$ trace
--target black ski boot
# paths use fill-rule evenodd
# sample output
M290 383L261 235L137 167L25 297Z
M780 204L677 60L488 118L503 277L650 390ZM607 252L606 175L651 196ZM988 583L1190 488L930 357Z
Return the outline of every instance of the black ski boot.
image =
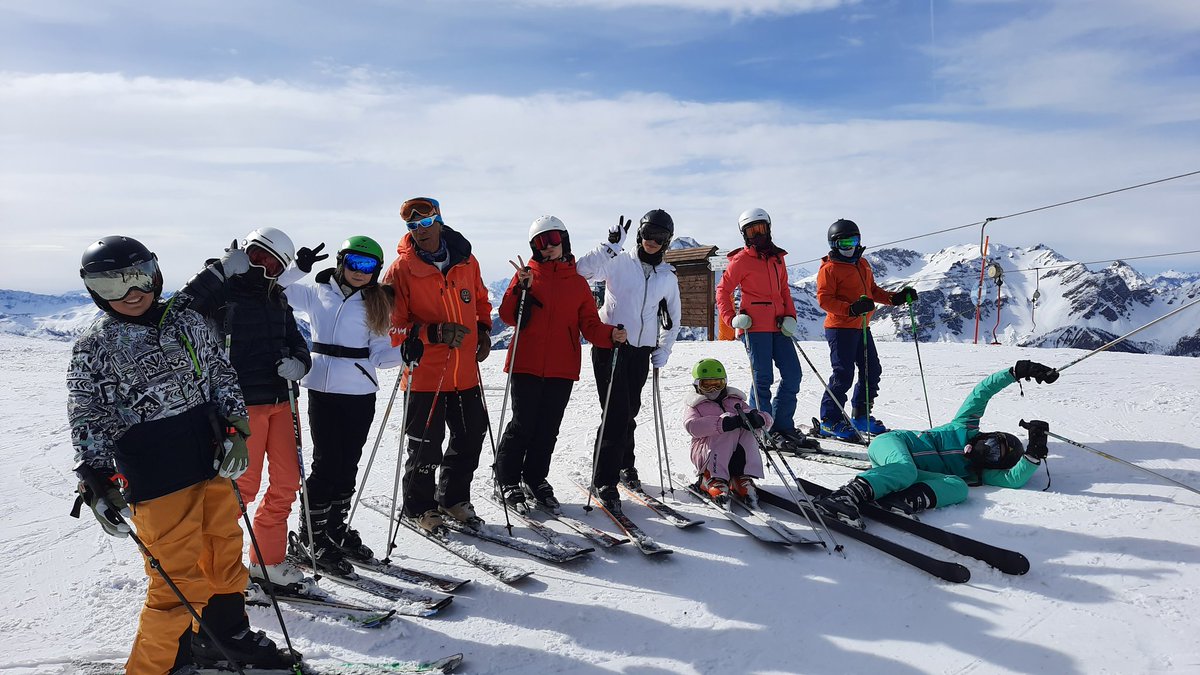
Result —
M633 491L642 491L642 484L639 478L638 472L635 467L620 469L619 476L619 480L621 484Z
M815 505L827 514L860 529L865 528L859 508L859 504L873 500L873 490L868 482L860 477L856 477L844 486L814 501Z
M622 514L622 510L620 496L618 489L615 485L598 487L593 486L592 491L596 498L606 510L615 515Z
M790 429L788 430L775 430L772 432L785 450L796 454L801 454L805 452L818 452L822 449L818 441L814 438L807 436L798 429Z
M373 551L363 543L359 532L349 526L345 521L351 505L351 497L347 496L330 504L330 515L326 530L331 542L343 552L345 556L353 560L369 561L374 559Z
M561 504L554 494L554 490L547 480L543 479L534 485L530 485L527 481L521 485L524 493L528 498L533 500L543 509L551 513L557 514L561 512Z
M526 494L520 485L514 484L506 484L499 487L497 491L498 498L510 509L519 514L526 515L529 511L529 506L526 498Z
M191 634L191 653L194 664L202 668L207 667L233 669L229 659L246 668L291 668L300 655L281 650L262 632L252 631L246 616L244 595L240 593L212 595L202 612L204 623L220 641L220 646L203 631Z
M931 487L925 483L916 483L898 492L886 495L875 501L879 506L888 510L907 516L912 516L921 511L936 507L936 495Z
M303 562L311 564L314 557L319 571L342 576L354 576L353 566L345 559L343 551L329 538L327 529L330 515L330 506L326 504L311 506L308 519L302 512L299 533L289 533L288 552ZM312 541L313 551L309 550L309 517L312 524Z

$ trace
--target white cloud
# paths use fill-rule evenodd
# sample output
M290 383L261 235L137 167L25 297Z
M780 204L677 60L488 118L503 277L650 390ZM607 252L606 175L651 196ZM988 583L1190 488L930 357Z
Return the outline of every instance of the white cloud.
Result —
M120 232L143 238L161 255L170 285L177 285L231 240L262 224L282 227L299 243L338 242L350 234L369 234L390 250L404 231L395 211L405 198L423 193L441 198L448 220L472 239L489 280L507 275L506 260L528 251L524 238L529 220L553 212L567 222L577 249L596 242L613 219L660 207L674 214L680 233L723 246L737 245L736 214L759 205L773 213L777 238L796 262L822 254L825 228L837 217L853 218L864 228L869 244L962 224L1195 168L1196 145L1134 128L1035 132L991 125L925 120L849 118L769 102L697 103L635 92L611 99L573 92L517 97L470 95L359 75L333 88L241 79L200 81L89 73L34 75L6 73L0 81L0 225L8 238L0 253L0 287L61 291L75 287L78 253L95 237ZM1195 179L992 225L989 234L1009 244L1044 242L1072 256L1094 259L1161 252L1171 241L1140 235L1142 225L1153 223L1157 232L1190 232L1199 182ZM976 234L966 231L918 243L919 249L972 240Z

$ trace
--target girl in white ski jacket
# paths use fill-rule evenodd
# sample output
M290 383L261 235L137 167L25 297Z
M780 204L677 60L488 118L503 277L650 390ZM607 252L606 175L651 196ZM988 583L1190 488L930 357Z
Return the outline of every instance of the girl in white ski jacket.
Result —
M608 241L576 260L576 269L586 280L606 282L605 300L599 316L604 323L624 326L628 343L609 349L593 346L591 354L600 403L604 411L603 434L594 463L593 491L609 510L620 509L617 481L636 491L641 488L634 457L634 434L642 393L651 365L655 370L666 365L677 335L681 312L679 289L674 267L662 261L674 231L673 221L665 211L655 209L643 216L637 234L638 247L622 254L622 245L629 225L623 217L610 231Z
M382 247L365 235L348 238L337 253L338 267L317 272L313 283L298 281L316 261L329 257L304 247L297 252L295 269L288 271L281 279L292 307L310 318L313 367L300 382L308 391L309 425L313 441L313 463L307 482L310 517L302 518L300 544L308 545L307 529L310 518L317 564L337 572L350 568L344 558L369 559L373 555L345 520L355 488L358 465L374 417L379 379L378 369L394 368L402 363L400 347L393 347L388 331L393 289L378 284L383 262ZM308 558L309 552L293 551Z

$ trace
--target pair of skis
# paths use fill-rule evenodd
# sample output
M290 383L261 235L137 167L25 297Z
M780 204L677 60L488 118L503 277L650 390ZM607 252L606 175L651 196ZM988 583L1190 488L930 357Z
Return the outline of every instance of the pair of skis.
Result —
M351 663L334 661L329 663L301 663L297 671L305 675L400 675L404 674L453 673L463 663L463 654L458 653L434 660L426 661L396 661ZM76 675L121 675L124 671L124 661L77 661L72 663ZM255 675L296 675L297 669L279 669L245 668L246 672ZM237 670L231 668L203 667L196 671L201 675L226 675Z
M820 545L824 543L819 539L806 537L796 532L764 509L757 502L751 503L731 493L729 503L724 505L717 503L708 492L702 489L698 483L687 484L686 490L704 504L739 527L747 533L763 542L787 546L796 545Z
M508 512L515 515L534 531L553 543L562 543L569 542L562 534L548 527L544 521L534 517L536 513L546 519L558 522L602 548L608 548L629 542L628 538L617 537L588 523L562 513L562 509L552 510L532 499L526 498L526 513L524 514L508 505ZM493 490L489 489L487 493L490 500L502 508L506 506Z
M586 495L589 502L608 516L629 538L641 553L650 556L672 554L672 549L666 548L651 537L621 510L615 513L605 508L602 501L585 484L575 481L576 486ZM703 520L694 519L682 514L641 489L633 489L624 484L620 484L620 490L630 499L647 507L664 520L678 528L683 529L702 524Z

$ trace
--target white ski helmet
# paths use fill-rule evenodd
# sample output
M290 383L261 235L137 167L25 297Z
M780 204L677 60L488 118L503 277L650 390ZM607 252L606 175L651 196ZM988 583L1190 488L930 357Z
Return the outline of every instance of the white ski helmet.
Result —
M769 226L771 223L771 219L768 213L763 208L755 208L744 211L739 217L739 230L744 232L748 225L758 222L766 222Z
M565 224L558 218L552 215L543 215L533 221L530 227L528 239L533 259L542 262L543 258L539 249L534 242L539 235L553 231L561 232L561 237L563 250L562 254L564 258L570 257L570 247L569 236Z
M295 250L294 245L290 237L278 229L271 227L262 227L251 232L242 240L242 247L247 248L254 244L270 253L282 263L285 269L291 264L295 256Z

